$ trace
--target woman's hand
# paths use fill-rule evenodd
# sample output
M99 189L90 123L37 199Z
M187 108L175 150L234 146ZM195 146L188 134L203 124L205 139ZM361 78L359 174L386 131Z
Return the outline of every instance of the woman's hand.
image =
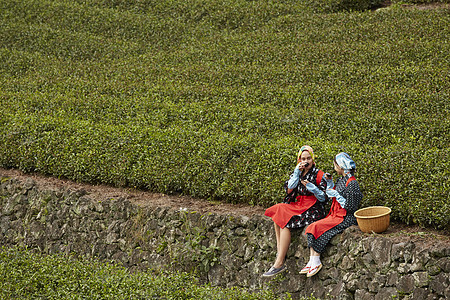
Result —
M307 162L301 162L297 164L297 168L300 170L302 170L309 166L309 163Z
M320 202L324 202L326 200L325 197L324 192L320 190L317 186L307 180L301 180L301 182L306 188L309 192L313 193Z
M324 178L326 182L327 186L327 189L333 189L334 187L334 182L333 182L331 174L327 173L325 173Z

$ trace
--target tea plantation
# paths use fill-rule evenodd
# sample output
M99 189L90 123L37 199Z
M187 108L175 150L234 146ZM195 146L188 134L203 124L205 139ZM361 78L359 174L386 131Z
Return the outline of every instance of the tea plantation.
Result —
M348 7L345 1L268 1L227 0L221 1L180 0L0 0L0 166L87 182L136 187L156 192L185 194L210 200L268 206L280 201L284 193L282 185L294 168L299 147L306 143L314 147L318 167L331 173L333 156L342 151L348 152L357 164L357 176L365 196L362 206L383 205L393 208L392 217L406 223L448 229L450 210L449 100L450 88L450 17L448 1L432 9L421 9L394 3L388 8L369 10L364 7Z

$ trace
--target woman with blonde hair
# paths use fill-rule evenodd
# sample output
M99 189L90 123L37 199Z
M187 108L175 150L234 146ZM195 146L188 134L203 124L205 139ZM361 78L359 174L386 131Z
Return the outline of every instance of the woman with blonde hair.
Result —
M316 168L313 149L310 146L306 145L301 147L297 157L297 164L285 186L287 194L283 203L279 203L269 208L265 211L265 215L272 218L275 230L277 246L277 256L275 261L271 268L262 275L265 277L270 277L287 270L284 262L291 239L291 234L290 230L300 228L312 223L323 218L325 215L324 203L329 199L325 193L326 187L326 181L324 178L324 172Z

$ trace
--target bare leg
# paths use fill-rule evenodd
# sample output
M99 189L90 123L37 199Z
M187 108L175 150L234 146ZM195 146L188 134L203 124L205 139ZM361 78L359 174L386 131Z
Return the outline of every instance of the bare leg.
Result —
M310 256L320 256L320 253L316 252L313 248L314 247L310 247Z
M279 248L280 242L280 228L274 221L274 227L276 236L277 250L277 256L280 250Z
M277 268L281 267L284 262L285 257L290 244L291 238L291 234L290 229L285 227L286 228L281 229L280 227L280 241L278 244L278 253L277 258L273 266Z

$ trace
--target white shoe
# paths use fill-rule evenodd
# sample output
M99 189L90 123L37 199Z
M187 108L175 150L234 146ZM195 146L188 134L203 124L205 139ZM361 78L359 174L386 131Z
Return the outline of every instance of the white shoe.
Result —
M310 269L310 265L308 264L298 273L302 274L306 274L308 273Z
M310 269L307 274L307 277L311 277L318 273L321 269L322 268L322 264L318 265L314 267L310 268Z

